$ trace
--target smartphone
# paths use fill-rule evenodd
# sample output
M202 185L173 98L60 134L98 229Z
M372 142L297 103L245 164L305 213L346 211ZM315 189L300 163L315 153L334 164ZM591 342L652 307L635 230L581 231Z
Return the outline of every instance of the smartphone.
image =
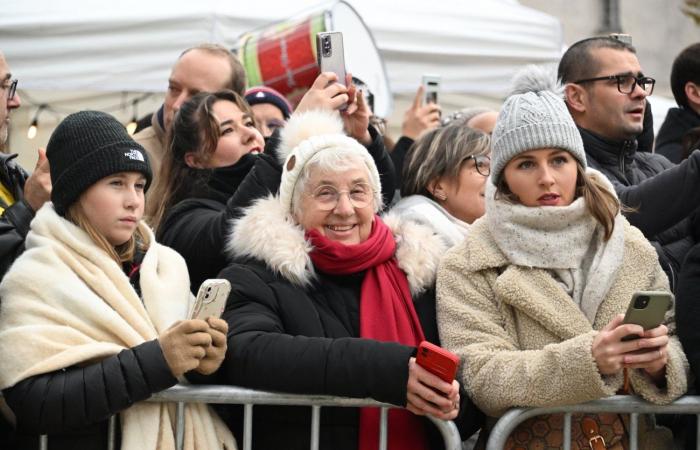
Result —
M346 73L342 32L321 32L316 34L317 56L318 64L321 72L332 72L337 75L339 83L345 85L346 81Z
M666 312L672 307L674 298L672 293L660 291L641 291L634 294L626 312L623 323L627 324L629 323L641 325L646 330L654 328L663 323ZM638 339L639 335L629 335L622 338L623 341Z
M427 341L424 341L419 344L416 359L417 364L447 382L451 384L455 377L459 363L459 357L448 351Z
M424 88L424 103L438 103L438 94L440 87L441 77L437 75L429 75L427 74L422 76L422 84Z
M205 320L211 316L220 318L224 310L231 288L230 282L225 279L207 279L202 284L199 289L197 296L189 315L190 319L200 319Z

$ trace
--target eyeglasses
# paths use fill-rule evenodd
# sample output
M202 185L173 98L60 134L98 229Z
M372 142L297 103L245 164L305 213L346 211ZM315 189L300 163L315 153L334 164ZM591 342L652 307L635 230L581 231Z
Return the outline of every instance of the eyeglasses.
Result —
M474 159L474 165L478 173L487 178L490 174L490 157L486 155L481 155L477 156L471 155L467 157L467 160Z
M642 76L636 77L632 75L611 75L609 76L599 77L575 81L572 83L579 84L598 81L609 81L616 80L618 91L623 94L629 94L633 92L636 85L639 85L641 89L647 93L647 95L652 95L656 79L649 77L644 77Z
M319 186L310 194L304 194L311 196L316 202L319 209L323 211L329 211L335 209L339 201L342 194L347 194L351 205L355 208L365 208L370 204L373 198L374 192L370 185L365 183L357 183L348 190L344 191L338 191L335 187L328 185L323 185Z
M10 84L7 86L3 86L2 85L3 89L8 89L8 92L7 101L9 101L13 99L15 95L18 82L18 79L13 79L15 80L11 80Z

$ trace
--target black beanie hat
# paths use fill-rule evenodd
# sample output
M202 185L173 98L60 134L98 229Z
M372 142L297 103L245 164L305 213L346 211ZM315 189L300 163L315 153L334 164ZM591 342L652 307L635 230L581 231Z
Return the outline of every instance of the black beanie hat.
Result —
M152 173L146 152L143 147L131 138L122 124L111 115L96 111L82 111L67 116L53 132L48 143L46 152L49 163L52 183L51 199L57 213L63 216L68 208L85 190L104 177L121 172L141 172L146 178L146 185L144 191L148 189L152 179Z

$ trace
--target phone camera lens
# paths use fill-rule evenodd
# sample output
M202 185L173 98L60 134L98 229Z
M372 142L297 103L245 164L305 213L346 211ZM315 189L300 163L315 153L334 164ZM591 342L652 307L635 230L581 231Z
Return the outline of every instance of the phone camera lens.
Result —
M645 309L649 302L649 297L647 296L640 296L636 298L634 306L637 309Z

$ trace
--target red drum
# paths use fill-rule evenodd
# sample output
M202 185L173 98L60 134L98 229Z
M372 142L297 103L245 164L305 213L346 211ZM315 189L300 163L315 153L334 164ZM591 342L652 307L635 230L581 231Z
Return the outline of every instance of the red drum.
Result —
M357 13L350 5L342 1L338 1L322 10L308 11L292 18L243 35L239 39L238 54L246 70L249 87L260 85L272 87L287 97L292 104L296 105L319 73L316 57L316 33L326 31L342 31L345 51L346 70L364 82L374 95L374 113L385 118L390 114L392 106L392 98L383 62L377 50L371 33Z

